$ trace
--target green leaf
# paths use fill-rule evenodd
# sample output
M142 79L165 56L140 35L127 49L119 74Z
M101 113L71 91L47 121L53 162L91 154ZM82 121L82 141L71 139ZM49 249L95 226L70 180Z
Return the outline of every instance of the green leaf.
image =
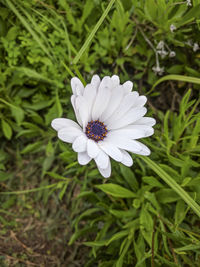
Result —
M12 129L8 123L4 120L2 118L1 123L3 132L5 137L9 140L11 139L12 135Z
M128 235L129 231L128 230L124 230L122 231L121 231L117 233L114 234L106 243L107 246L112 242L116 240L121 239L123 237Z
M120 165L120 169L122 174L124 178L133 190L136 191L138 190L138 183L136 178L134 174L131 170L131 169L121 164Z
M115 197L126 198L132 198L136 197L136 194L125 188L121 186L115 184L109 183L108 184L98 185L96 187L106 193L110 195Z

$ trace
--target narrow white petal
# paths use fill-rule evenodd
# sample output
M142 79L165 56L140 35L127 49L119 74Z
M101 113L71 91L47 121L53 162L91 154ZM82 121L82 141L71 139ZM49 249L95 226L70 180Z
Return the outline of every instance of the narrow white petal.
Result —
M99 86L101 81L99 76L97 75L93 75L92 79L91 80L91 85L95 88L97 89Z
M75 152L82 152L86 151L87 145L87 138L83 133L82 135L77 137L74 141L72 147Z
M97 157L97 156L100 151L100 149L96 142L90 139L88 139L87 142L87 152L90 157L93 158Z
M126 137L112 136L112 139L111 137L107 137L108 142L121 149L124 149L131 152L135 153L140 151L141 150L141 146L137 143L137 141L125 138ZM120 162L122 160L121 158Z
M78 155L78 161L80 165L84 165L88 164L91 160L91 159L93 159L88 156L87 152L79 152Z
M124 96L120 104L113 114L106 122L108 124L119 119L130 110L134 105L135 108L135 103L137 103L137 101L139 94L135 91L133 92L131 92ZM112 104L112 95L111 97L111 106Z
M149 156L151 152L149 148L145 145L140 142L136 141L134 142L137 142L138 145L140 145L140 151L134 153L137 154L147 156Z
M148 137L154 134L154 130L151 126L132 124L130 125L129 125L125 127L122 128L122 130L131 130L133 133L137 132L136 133L139 131L144 133L143 136L144 137L132 138L135 139L146 137ZM110 133L112 132L111 130ZM121 130L120 128L119 130ZM117 129L116 131L118 131Z
M69 143L75 142L74 141L77 137L78 136L82 135L83 134L82 130L79 129L75 127L70 126L72 127L63 128L58 131L58 138L63 141Z
M154 126L156 124L156 120L154 118L148 117L144 117L142 118L141 118L134 122L134 124L138 124L143 125L143 124L149 126Z
M145 136L145 132L144 130L140 130L136 129L134 130L126 128L120 128L122 129L113 130L109 131L108 135L107 136L111 138L114 137L122 137L128 139L137 139L147 137Z
M84 97L87 104L88 112L88 121L91 121L91 117L92 109L94 102L96 98L97 93L97 89L96 86L92 85L93 84L88 84L85 88L83 96Z
M82 95L84 90L84 87L82 83L77 77L73 77L71 80L71 87L74 95Z
M121 150L123 157L121 163L128 167L131 167L133 164L133 160L129 153L127 151L123 150Z
M147 109L143 107L141 108L131 108L123 117L116 121L111 122L107 124L107 128L110 130L113 129L117 129L125 126L131 124L142 117L146 114L147 110Z
M80 126L81 125L82 127L82 123L77 107L76 109L76 105L75 101L76 103L76 98L78 98L74 95L71 96L71 101L74 111L76 118Z
M108 165L106 169L101 169L103 168L98 167L98 164L97 166L100 173L104 178L109 178L111 174L111 164L109 159Z
M115 160L119 162L121 162L122 158L122 154L120 150L115 146L117 145L113 145L113 144L106 141L102 141L100 142L99 143L99 147L108 155Z
M119 106L122 100L124 95L122 86L117 86L119 87L114 88L111 93L109 104L108 104L106 109L104 111L100 117L100 120L104 121L106 126L108 121L108 120Z
M127 94L132 91L133 85L134 84L130 81L128 81L123 84L124 94Z
M69 119L63 118L58 118L54 119L51 123L52 128L53 128L58 131L62 129L62 128L66 128L71 126L74 127L75 127L81 130L80 126L75 122Z
M120 83L120 80L118 76L117 75L113 75L111 78L112 84L112 88L113 88L117 87Z
M147 100L146 96L139 96L137 99L136 104L135 102L135 107L141 107L145 105L147 101Z
M111 84L110 77L106 76L107 77L104 77L99 86L95 102L94 103L92 111L92 119L95 120L99 119L99 118L106 108L109 102L110 96L111 95L110 84Z
M83 96L79 96L76 98L76 102L75 102L77 110L78 110L80 118L82 122L83 130L87 126L89 115L87 103L84 97Z
M109 162L109 158L108 155L101 150L100 151L97 157L94 159L99 168L105 169L106 168L107 168Z

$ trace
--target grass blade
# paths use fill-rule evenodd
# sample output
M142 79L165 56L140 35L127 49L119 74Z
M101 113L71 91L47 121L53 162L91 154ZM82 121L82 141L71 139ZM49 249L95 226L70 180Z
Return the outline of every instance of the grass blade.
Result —
M200 207L188 194L181 186L176 183L174 179L169 176L160 166L147 157L141 157L141 158L154 172L158 174L158 176L162 179L181 197L196 214L200 217Z
M111 0L107 7L103 13L99 20L95 26L86 40L84 44L81 48L76 56L73 61L73 64L76 64L79 60L84 52L87 48L92 40L95 34L103 22L113 5L115 1L116 0Z

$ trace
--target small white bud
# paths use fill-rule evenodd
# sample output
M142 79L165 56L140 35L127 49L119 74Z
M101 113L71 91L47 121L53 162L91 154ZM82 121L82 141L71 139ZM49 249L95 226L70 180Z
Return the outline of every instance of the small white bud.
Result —
M188 6L192 6L191 0L186 0L186 5Z
M171 58L176 56L176 55L175 51L170 51L169 56Z
M162 75L164 71L164 67L162 67L160 68L159 66L156 66L152 67L152 69L156 75L159 74L157 75Z
M176 26L173 24L170 25L170 30L173 34L174 30L176 30Z
M161 40L158 44L156 48L157 49L159 50L164 48L164 41Z
M165 58L166 55L168 55L168 52L164 50L157 50L158 54L160 55L162 59Z
M198 49L199 51L199 47L198 43L194 43L193 47L193 51L196 52Z

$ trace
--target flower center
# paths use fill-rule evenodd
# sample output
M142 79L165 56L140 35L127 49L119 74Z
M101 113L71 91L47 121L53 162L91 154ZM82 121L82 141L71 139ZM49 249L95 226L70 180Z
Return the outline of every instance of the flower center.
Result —
M104 123L103 123L98 120L94 120L96 121L92 121L88 122L88 124L86 128L86 130L85 132L87 137L90 139L94 140L96 142L103 140L106 136L108 131L107 130L106 125L105 127Z

